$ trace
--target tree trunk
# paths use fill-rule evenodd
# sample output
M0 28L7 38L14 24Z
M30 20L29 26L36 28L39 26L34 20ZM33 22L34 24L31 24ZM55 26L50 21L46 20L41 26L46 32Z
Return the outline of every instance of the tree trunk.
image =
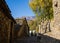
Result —
M51 32L50 23L50 19L48 22L49 28L49 32Z

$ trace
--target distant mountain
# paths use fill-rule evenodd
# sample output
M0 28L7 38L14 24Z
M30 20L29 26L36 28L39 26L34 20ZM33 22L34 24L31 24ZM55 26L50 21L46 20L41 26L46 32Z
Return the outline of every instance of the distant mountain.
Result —
M30 16L26 17L27 20L31 20L35 19L35 16Z

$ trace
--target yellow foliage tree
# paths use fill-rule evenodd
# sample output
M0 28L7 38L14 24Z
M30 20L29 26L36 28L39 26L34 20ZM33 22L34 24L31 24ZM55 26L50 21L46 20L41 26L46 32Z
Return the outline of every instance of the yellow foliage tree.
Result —
M52 4L52 0L31 0L33 1L29 2L29 5L32 9L34 13L35 11L36 16L38 20L36 20L40 22L45 19L49 21L50 23L50 21L53 17L53 11Z

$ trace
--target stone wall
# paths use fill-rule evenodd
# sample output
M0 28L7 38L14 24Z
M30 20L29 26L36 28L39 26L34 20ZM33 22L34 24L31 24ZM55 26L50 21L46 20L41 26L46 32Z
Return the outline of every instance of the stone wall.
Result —
M53 12L54 16L54 27L59 29L60 27L60 0L53 0L53 8L54 14Z
M52 0L53 6L53 11L54 17L51 21L50 25L51 29L51 32L48 32L43 35L46 35L60 40L60 0Z
M53 12L54 18L51 20L50 25L51 32L48 31L48 29L46 33L45 34L44 32L45 30L44 28L42 31L43 33L42 34L44 33L44 34L45 35L55 38L60 40L60 0L52 0L53 5L52 3L53 7ZM43 24L44 25L46 22L43 23Z
M13 28L14 28L14 22L10 19L0 10L0 43L9 43L11 34L13 34L13 33L11 33L11 28L13 32ZM12 24L11 23L12 22ZM13 24L13 25L12 24ZM12 26L12 27L11 27ZM13 36L13 35L12 36Z

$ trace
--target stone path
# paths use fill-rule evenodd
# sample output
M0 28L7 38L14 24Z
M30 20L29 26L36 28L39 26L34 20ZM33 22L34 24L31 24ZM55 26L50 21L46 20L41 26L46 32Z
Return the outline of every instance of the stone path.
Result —
M23 39L18 39L13 43L40 43L40 40L37 40L37 37L33 36L31 37L27 37Z
M13 42L16 43L60 43L60 40L59 40L55 38L50 37L46 35L42 35L41 33L41 38L40 40L38 36L38 39L37 36L27 37L26 37L22 39L15 39L17 40Z

